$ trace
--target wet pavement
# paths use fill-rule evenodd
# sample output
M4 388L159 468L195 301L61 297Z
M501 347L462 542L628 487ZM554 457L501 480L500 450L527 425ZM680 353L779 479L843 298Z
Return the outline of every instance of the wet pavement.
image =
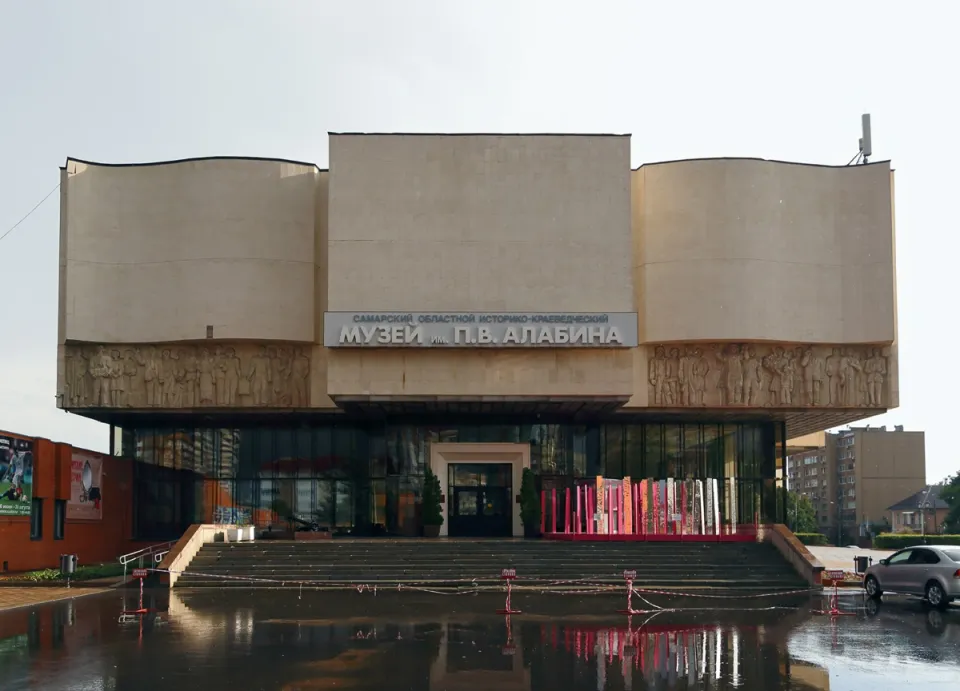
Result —
M608 596L514 594L513 606L524 611L508 618L495 612L504 605L502 597L352 592L239 591L148 592L146 615L119 616L138 607L136 592L117 592L0 613L0 688L4 690L138 691L207 689L309 691L323 689L552 691L556 690L699 689L878 691L903 688L956 689L960 684L960 606L941 613L910 599L887 598L879 605L852 594L841 596L840 609L853 614L835 617L810 614L813 609L829 609L825 598L772 602L767 599L724 602L654 599L632 603L650 612L629 616L618 614L625 601Z
M34 587L28 586L6 586L0 588L0 613L6 610L19 608L61 600L72 599L83 596L107 592L108 588L96 587L77 588L41 586Z

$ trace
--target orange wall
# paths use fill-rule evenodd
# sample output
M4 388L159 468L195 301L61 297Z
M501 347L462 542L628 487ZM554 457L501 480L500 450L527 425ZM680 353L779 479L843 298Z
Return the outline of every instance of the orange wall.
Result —
M103 454L95 454L103 457L102 519L94 521L66 520L63 540L54 540L54 499L70 500L72 445L36 438L31 438L0 431L2 435L33 441L34 474L33 497L43 499L42 540L30 540L30 517L0 516L0 568L5 560L10 572L58 567L60 554L77 554L80 565L100 563L115 560L119 555L133 551L147 544L132 541L132 460Z

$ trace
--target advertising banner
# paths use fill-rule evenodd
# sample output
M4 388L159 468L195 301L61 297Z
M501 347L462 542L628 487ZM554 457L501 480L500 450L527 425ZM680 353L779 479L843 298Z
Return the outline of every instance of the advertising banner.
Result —
M30 516L31 510L33 475L33 441L0 435L0 516Z
M96 454L74 451L71 463L71 495L66 507L66 518L72 520L100 520L102 516L102 469L103 461L102 457Z

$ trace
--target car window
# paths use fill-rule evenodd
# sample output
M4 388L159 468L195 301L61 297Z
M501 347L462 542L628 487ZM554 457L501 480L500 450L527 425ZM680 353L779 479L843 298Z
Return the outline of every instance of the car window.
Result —
M914 550L914 556L909 563L916 564L936 564L940 562L939 558L935 553L930 550L924 549Z
M910 559L913 553L913 550L904 550L904 551L897 553L890 557L888 562L890 565L901 564L906 564Z
M960 549L941 550L944 555L948 558L955 562L960 562Z

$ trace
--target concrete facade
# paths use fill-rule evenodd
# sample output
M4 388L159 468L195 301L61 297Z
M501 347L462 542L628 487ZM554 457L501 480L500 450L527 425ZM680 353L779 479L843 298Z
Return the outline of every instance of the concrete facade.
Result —
M303 163L247 159L207 159L121 167L69 160L63 170L58 385L60 407L113 422L142 411L187 413L203 409L337 411L350 406L546 405L720 419L747 414L786 422L790 437L846 423L898 406L892 171L888 163L831 168L743 158L657 163L630 170L630 137L599 135L330 135L330 170ZM461 347L419 348L395 341L367 348L324 345L325 313L447 313L478 319L520 313L569 322L581 315L636 314L638 342L627 347L568 347L580 326L516 327L525 339L546 339L518 347L479 342Z

